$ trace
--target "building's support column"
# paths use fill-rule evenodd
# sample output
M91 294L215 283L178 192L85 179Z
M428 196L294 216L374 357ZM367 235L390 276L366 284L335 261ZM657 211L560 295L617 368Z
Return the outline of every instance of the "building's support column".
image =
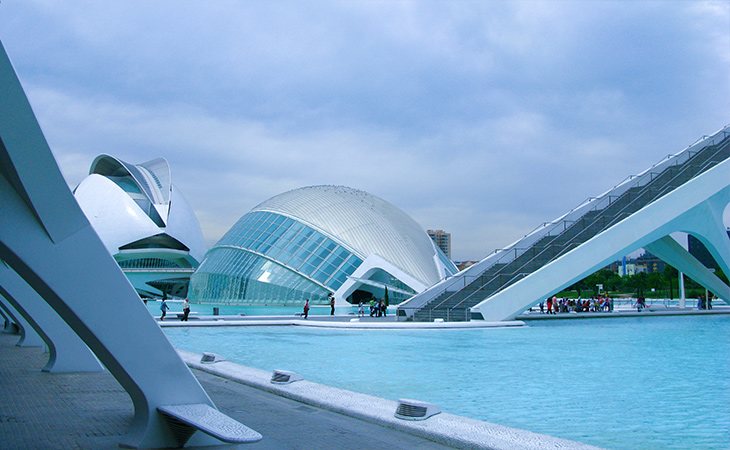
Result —
M5 298L0 297L0 309L4 309L5 312L13 321L18 326L20 337L16 345L20 347L44 347L45 343L28 322L24 318L23 316L18 313L9 301Z
M728 286L678 243L670 236L666 236L644 247L650 252L664 261L687 275L698 283L710 290L723 299L730 299L730 287ZM680 286L681 291L684 286Z
M182 444L157 408L168 405L204 405L216 407L154 321L130 284L85 217L70 191L47 144L8 57L0 42L0 187L0 205L4 206L0 219L0 257L44 299L89 347L130 396L134 407L134 417L121 445L129 447L158 448L178 447ZM190 445L220 445L221 441L197 431L189 441ZM124 312L123 321L119 316L120 311Z
M19 328L5 312L1 307L0 309L0 317L2 317L4 321L2 333L7 334L19 334Z
M95 372L104 370L102 366L87 346L44 300L19 276L4 264L0 264L0 293L33 328L46 344L49 354L48 362L42 370L48 372L56 373L73 372Z
M692 234L705 245L708 251L712 256L725 274L730 276L730 239L724 224L723 217L724 208L727 206L727 199L722 196L715 196L697 207L694 215L686 221L686 229L682 230Z
M679 296L680 294L679 303L679 307L682 309L686 308L686 294L685 290L684 275L680 270L679 275Z

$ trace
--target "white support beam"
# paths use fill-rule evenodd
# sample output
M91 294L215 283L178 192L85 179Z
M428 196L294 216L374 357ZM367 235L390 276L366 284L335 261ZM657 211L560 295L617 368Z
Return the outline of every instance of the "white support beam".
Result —
M30 324L12 305L5 297L0 297L0 309L4 310L5 314L9 316L18 327L20 336L16 345L20 347L44 347L45 345L43 340Z
M512 320L523 311L546 297L558 292L624 255L643 247L676 231L686 231L705 238L718 262L723 261L726 266L730 259L730 243L726 235L721 240L721 233L715 215L720 205L727 205L730 201L730 160L725 160L643 208L552 262L473 307L471 312L480 314L487 321Z
M53 373L82 372L96 372L104 370L102 366L88 347L59 316L24 280L4 264L0 264L0 293L20 314L43 340L48 348L49 358L47 363L42 370Z
M730 300L730 288L724 282L708 269L670 236L666 236L646 246L647 250L664 261L687 275L695 281L711 291L720 298Z
M87 220L69 190L53 157L4 48L0 42L0 182L0 204L4 208L0 218L0 257L38 293L88 346L131 397L134 408L134 416L130 428L121 445L129 447L159 448L178 447L181 443L157 409L164 405L197 404L215 406L197 380L177 354ZM198 431L188 443L192 445L220 445L221 441ZM119 311L124 311L124 320L119 320Z

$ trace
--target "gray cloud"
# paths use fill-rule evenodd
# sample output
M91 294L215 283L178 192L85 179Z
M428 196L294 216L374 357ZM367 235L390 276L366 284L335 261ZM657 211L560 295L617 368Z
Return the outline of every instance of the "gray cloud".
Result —
M79 183L95 155L105 152L136 163L162 155L172 164L174 180L196 210L209 243L213 243L249 208L282 191L312 184L344 184L377 194L405 210L426 228L445 228L453 233L455 259L480 258L613 185L726 123L730 104L730 8L725 2L428 2L321 2L305 5L294 2L153 2L100 3L99 2L2 2L3 41L14 61L69 185Z

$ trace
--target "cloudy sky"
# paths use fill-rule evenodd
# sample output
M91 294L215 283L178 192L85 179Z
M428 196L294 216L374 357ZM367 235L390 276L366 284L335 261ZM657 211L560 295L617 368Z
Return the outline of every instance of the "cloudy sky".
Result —
M208 243L212 244L249 209L273 195L309 184L341 184L368 191L402 208L425 228L441 228L452 232L454 259L478 259L632 175L730 122L730 1L671 1L651 2L567 1L420 1L304 2L272 1L138 1L108 2L3 0L0 4L0 37L13 61L53 151L70 186L79 184L96 154L107 153L136 164L162 155L171 163L174 183L185 194L198 216Z

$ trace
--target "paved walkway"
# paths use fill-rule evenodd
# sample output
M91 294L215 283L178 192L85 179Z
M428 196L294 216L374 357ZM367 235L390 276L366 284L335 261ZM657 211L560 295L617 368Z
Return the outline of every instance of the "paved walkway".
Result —
M52 374L40 372L48 357L38 348L22 348L14 346L19 336L0 334L0 449L116 449L133 416L132 400L109 373L76 374ZM441 449L448 448L428 440L395 430L307 405L202 372L193 371L220 410L263 434L264 439L258 443L239 447L257 449Z

